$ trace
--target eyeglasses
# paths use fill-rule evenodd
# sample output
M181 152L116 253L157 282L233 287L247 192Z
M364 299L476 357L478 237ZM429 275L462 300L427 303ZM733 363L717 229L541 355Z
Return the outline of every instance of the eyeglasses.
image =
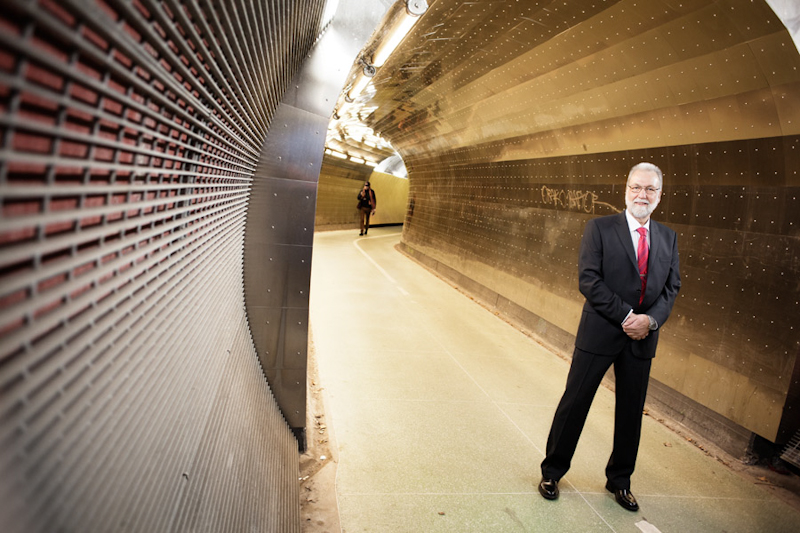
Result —
M638 195L643 189L648 196L656 194L661 188L647 187L642 187L638 185L630 186L629 184L628 187L633 193Z

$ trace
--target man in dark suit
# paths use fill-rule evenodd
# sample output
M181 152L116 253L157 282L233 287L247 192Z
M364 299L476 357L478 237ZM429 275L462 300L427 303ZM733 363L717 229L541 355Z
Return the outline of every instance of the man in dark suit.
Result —
M541 465L542 475L539 490L544 498L554 500L559 496L558 482L568 470L595 393L609 367L614 364L616 400L613 450L606 467L606 489L614 494L617 502L627 510L638 511L638 504L630 489L630 477L634 470L639 445L643 411L652 359L655 355L659 330L669 316L680 287L679 261L676 233L649 218L660 201L663 178L661 169L649 163L641 163L630 169L626 188L626 209L623 213L591 219L586 225L580 247L579 264L579 289L586 299L576 337L575 348L564 394L557 408L547 443L546 456Z

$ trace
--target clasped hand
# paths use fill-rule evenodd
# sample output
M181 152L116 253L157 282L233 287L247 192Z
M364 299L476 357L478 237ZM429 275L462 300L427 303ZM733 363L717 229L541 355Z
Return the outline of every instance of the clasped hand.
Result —
M650 324L648 316L644 314L637 314L631 313L622 325L624 331L632 340L641 340L647 337L650 331L649 326Z

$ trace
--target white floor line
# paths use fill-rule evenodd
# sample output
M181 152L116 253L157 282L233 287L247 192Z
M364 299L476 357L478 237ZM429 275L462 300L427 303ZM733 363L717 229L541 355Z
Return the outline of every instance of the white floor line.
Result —
M353 244L358 251L374 266L378 269L381 274L387 278L404 296L409 296L409 293L399 285L397 281L368 254L362 249L359 243L362 239L353 241ZM389 237L399 237L399 234L393 234L383 235L372 237L365 237L365 239L371 239Z
M636 523L635 524L637 528L644 533L661 533L659 529L645 520L643 520Z

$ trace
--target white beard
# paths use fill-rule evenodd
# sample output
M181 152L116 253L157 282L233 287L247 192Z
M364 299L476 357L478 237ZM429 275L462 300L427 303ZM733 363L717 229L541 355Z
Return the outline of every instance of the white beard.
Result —
M644 200L647 204L635 203L635 201L626 199L626 205L630 213L637 219L646 219L652 214L659 203L660 199L656 199L655 201Z

